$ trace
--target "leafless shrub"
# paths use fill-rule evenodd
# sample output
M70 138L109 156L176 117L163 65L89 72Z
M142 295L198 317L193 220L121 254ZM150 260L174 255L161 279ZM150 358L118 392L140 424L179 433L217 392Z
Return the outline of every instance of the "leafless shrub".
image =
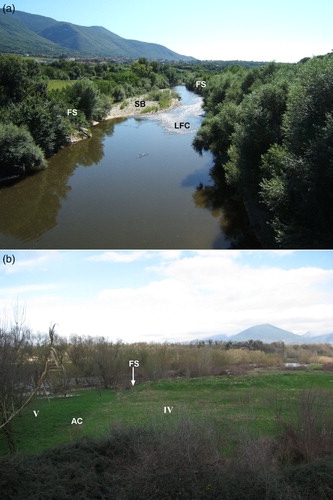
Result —
M137 447L138 453L136 461L131 463L127 471L131 478L131 491L127 491L127 498L132 498L133 491L140 492L140 498L154 499L162 495L162 498L202 498L202 482L206 481L208 486L219 469L221 458L218 448L219 440L213 425L208 426L197 422L184 412L169 425L165 426L162 421L152 423L149 436Z
M304 390L291 418L286 419L280 414L277 418L279 429L277 454L281 462L286 463L299 463L311 461L328 455L333 452L333 400L331 392L320 390Z

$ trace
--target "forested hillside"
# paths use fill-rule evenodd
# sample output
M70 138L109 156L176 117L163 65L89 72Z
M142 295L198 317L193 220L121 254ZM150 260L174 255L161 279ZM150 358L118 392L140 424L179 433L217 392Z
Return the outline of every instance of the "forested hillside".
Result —
M206 74L192 74L187 83L188 88L195 89L195 80L208 79L206 88L202 90L206 117L194 141L194 146L198 151L211 150L216 157L215 182L223 174L223 180L236 189L237 194L243 201L254 229L264 247L299 248L331 248L333 243L333 214L332 210L333 176L333 54L311 58L305 58L297 64L281 64L271 63L267 66L248 69L235 66L225 69L222 74L211 77Z
M43 56L49 55L58 56L62 54L67 54L85 56L134 59L140 57L146 57L151 59L176 60L194 60L194 58L179 54L159 44L125 39L101 26L82 26L66 22L60 22L51 18L24 12L16 11L15 18L7 19L5 15L0 17L0 52L5 53L29 54Z
M38 32L30 29L29 25L22 24L16 17L0 16L0 53L20 54L22 55L28 53L36 55L53 56L62 54L67 55L78 55L77 51L70 50L62 47L44 37L39 35ZM39 18L42 16L33 16ZM46 20L50 18L42 18Z

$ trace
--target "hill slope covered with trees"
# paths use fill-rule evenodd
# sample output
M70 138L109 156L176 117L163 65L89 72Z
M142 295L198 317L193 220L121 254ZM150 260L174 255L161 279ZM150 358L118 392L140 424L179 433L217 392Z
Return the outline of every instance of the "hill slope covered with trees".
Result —
M125 39L100 26L85 27L66 22L60 22L50 18L24 12L16 11L14 19L7 19L5 15L0 17L0 52L24 54L29 53L33 55L53 55L68 54L86 56L97 56L117 58L133 58L146 57L150 59L177 60L194 60L194 58L179 54L159 44Z

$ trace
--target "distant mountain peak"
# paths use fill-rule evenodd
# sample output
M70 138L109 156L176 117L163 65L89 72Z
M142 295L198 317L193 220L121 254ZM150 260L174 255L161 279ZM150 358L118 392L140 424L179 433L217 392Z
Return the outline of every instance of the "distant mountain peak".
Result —
M237 334L228 337L224 334L211 336L205 338L206 343L209 340L220 341L245 342L251 340L259 340L265 343L269 343L282 341L287 344L318 343L333 343L333 334L316 335L310 332L303 335L298 335L292 332L268 323L264 323L262 324L254 325L244 330Z
M282 341L288 343L296 342L297 344L300 340L300 336L288 331L267 323L262 323L264 324L255 325L244 330L237 334L232 337L233 340L260 340L266 343L269 343L277 341Z

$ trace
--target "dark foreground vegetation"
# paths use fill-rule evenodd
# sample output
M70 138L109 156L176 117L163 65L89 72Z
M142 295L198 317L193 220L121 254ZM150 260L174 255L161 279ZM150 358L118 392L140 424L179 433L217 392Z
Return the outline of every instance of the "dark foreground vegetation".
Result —
M323 398L306 393L300 402L298 418L293 422L281 421L277 427L275 437L256 438L249 433L235 430L230 435L230 428L217 427L212 419L198 422L184 415L169 425L156 424L143 428L139 427L125 428L121 426L111 429L108 436L99 440L83 438L72 443L46 451L36 456L17 456L11 459L0 459L0 486L2 499L116 499L123 500L138 499L183 499L260 500L327 500L333 497L333 431L332 418L326 420L318 415L318 403L323 407Z
M281 64L271 63L265 66L247 69L237 66L226 68L220 75L212 76L199 72L188 79L187 87L195 91L195 80L208 80L207 85L201 92L204 98L205 119L194 141L197 151L210 150L215 154L216 164L213 174L217 187L225 182L236 189L239 198L243 200L253 227L264 248L274 247L295 248L331 248L333 243L333 214L332 210L333 170L333 54L311 58L306 58L295 64Z

